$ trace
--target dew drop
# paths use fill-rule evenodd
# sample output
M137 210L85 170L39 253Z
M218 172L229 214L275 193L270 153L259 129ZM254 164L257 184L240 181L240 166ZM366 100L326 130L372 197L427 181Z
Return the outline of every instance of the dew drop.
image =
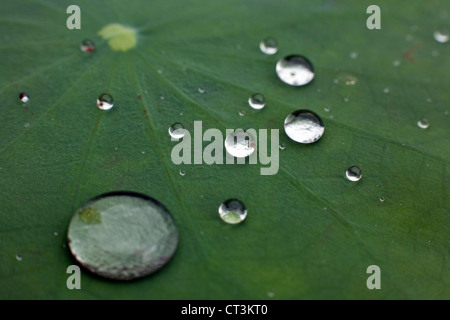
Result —
M185 174L186 174L184 170L180 170L179 172L180 176L185 176Z
M396 67L398 67L400 65L400 61L398 60L394 60L393 62L393 66Z
M265 107L265 98L262 94L258 93L254 93L249 99L248 101L251 108L259 110Z
M27 93L23 92L19 94L19 98L23 103L27 103L30 99Z
M75 213L70 223L68 231L68 238L70 250L77 261L90 271L105 278L120 280L129 280L149 275L162 267L170 260L176 249L178 241L178 231L171 214L163 205L154 199L142 194L127 192L114 192L101 195L89 201Z
M235 157L240 158L246 157L251 155L254 151L256 147L256 139L252 134L241 129L238 129L233 132L229 133L226 137L224 144L226 149L229 154Z
M344 102L348 102L349 100L349 98L344 98Z
M29 128L30 127L30 123L25 123L24 126L25 128Z
M322 119L315 113L311 111L307 110L298 110L288 115L284 123L284 128L287 135L293 140L300 143L307 144L315 142L321 138L324 132L324 125Z
M358 57L358 53L356 52L352 52L351 51L350 56L352 59L356 59Z
M390 89L386 87L386 88L383 89L383 91L386 95L387 94L390 92Z
M433 34L435 40L440 43L446 43L449 41L450 37L449 31L445 29L439 29L441 30L436 30Z
M245 219L247 215L247 211L244 205L241 201L234 199L230 199L225 201L220 205L219 210L219 214L222 220L229 224L236 224L240 223Z
M260 42L260 49L264 54L268 55L272 55L278 52L278 45L276 39L271 37L267 37Z
M325 107L324 110L326 112L330 112L330 108L329 107Z
M186 132L186 131L184 127L181 123L175 123L171 125L168 130L170 136L175 139L179 139L183 138Z
M379 198L380 202L384 202L385 200L385 198L383 197L381 197Z
M301 55L289 55L279 60L276 66L276 72L279 78L284 82L290 85L295 86L301 86L305 85L309 83L313 80L314 76L314 69L312 63L305 57Z
M200 93L201 94L205 93L205 89L201 88L200 86L198 89L199 94Z
M417 123L418 127L422 129L426 129L428 128L430 124L428 119L424 118L420 119Z
M163 72L163 70L161 69L157 69L157 73L160 74L164 73Z
M279 146L280 151L281 150L285 150L286 148L285 144L281 143Z
M240 110L238 114L240 115L238 116L244 116L245 115L245 111L241 110L241 112Z
M104 93L100 95L97 100L97 104L100 110L108 110L112 108L114 104L114 100L113 100L112 96L106 93Z
M95 49L95 45L93 41L89 39L86 39L81 42L80 47L83 52L93 52Z
M267 296L271 298L275 296L273 295L275 295L273 291L268 291L267 294Z
M59 234L59 233L55 231L53 234L54 236L58 236Z
M354 181L352 182L358 181L360 180L362 176L362 172L360 168L356 166L350 166L346 171L346 176L349 181Z
M21 255L17 254L16 255L16 260L20 262L21 260L22 262L23 258Z

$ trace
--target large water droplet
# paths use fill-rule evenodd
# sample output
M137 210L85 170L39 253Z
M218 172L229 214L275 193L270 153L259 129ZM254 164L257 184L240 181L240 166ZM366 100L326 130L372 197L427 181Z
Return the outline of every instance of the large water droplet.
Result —
M147 196L138 193L120 192L115 192L99 196L89 201L75 213L70 223L68 233L69 246L73 255L82 265L95 274L111 279L128 280L148 275L154 272L166 264L174 254L178 241L178 232L171 214L161 203Z
M305 57L300 55L289 55L279 60L276 66L276 71L279 78L284 82L290 85L295 86L301 86L305 85L309 83L313 80L314 76L314 71L312 63Z
M23 92L19 94L19 99L24 103L28 102L30 99L27 93Z
M169 127L168 131L171 137L175 139L179 139L183 138L186 132L186 131L184 127L181 123L174 123Z
M238 129L233 132L227 135L225 141L225 147L228 153L233 156L239 158L250 156L254 151L256 147L256 141L255 137L251 134L241 129Z
M101 94L97 100L97 103L98 107L102 110L108 110L112 108L114 104L114 100L113 100L112 96L106 93Z
M287 135L293 140L300 143L307 144L312 143L320 139L324 132L324 125L322 119L315 113L311 111L307 110L298 110L288 115L284 123L284 128Z
M260 49L264 54L271 55L277 53L278 49L278 45L276 39L275 39L271 37L268 37L266 38L260 42Z
M449 31L445 29L440 29L442 30L436 30L433 35L435 40L440 43L446 43L449 41L450 37Z
M360 180L362 176L362 172L360 168L356 166L350 166L346 171L346 176L349 181L358 181Z
M418 127L422 129L426 129L428 128L430 124L428 119L424 118L420 119L417 123Z
M254 93L249 99L249 105L254 109L260 109L264 108L265 104L265 98L262 94L258 93Z
M89 39L86 39L82 41L80 47L83 52L93 52L95 49L95 45L93 41Z
M229 199L222 203L219 208L219 214L222 220L230 224L237 224L241 222L245 219L247 215L247 211L244 205L241 201L234 199Z

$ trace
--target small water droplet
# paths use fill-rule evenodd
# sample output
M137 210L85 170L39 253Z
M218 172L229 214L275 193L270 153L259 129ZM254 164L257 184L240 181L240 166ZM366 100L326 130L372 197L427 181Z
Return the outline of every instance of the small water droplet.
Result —
M175 139L179 139L183 138L186 132L186 131L184 127L181 123L175 123L171 125L168 130L170 136Z
M330 108L329 107L325 107L324 110L326 112L330 112Z
M163 72L163 70L161 69L157 69L157 73L160 74L164 73Z
M279 60L276 66L276 72L278 76L283 82L293 86L301 86L305 85L309 83L313 80L314 76L314 69L312 63L305 57L301 55L289 55Z
M93 52L95 49L95 44L92 40L88 39L86 39L81 42L80 47L83 52Z
M185 176L185 174L186 174L184 170L180 170L179 172L180 176Z
M241 112L240 110L238 114L240 115L238 116L244 116L245 115L245 111L241 110Z
M432 99L431 98L427 98L426 101L426 102L431 103L432 101Z
M346 176L349 181L358 181L360 180L362 176L362 172L360 168L356 166L350 166L346 171Z
M398 60L394 60L393 62L393 66L396 67L398 67L400 65L400 61Z
M267 296L271 298L274 297L274 292L272 291L268 291L267 294Z
M348 102L349 100L349 98L344 98L344 102Z
M428 119L427 118L424 118L420 119L417 123L418 127L422 129L426 129L428 128L430 124Z
M390 92L390 89L386 87L386 88L383 89L383 91L386 95L387 94Z
M219 214L222 220L230 224L237 224L241 222L245 219L247 215L247 211L243 203L236 199L229 199L222 203L219 208Z
M413 36L411 34L407 34L405 37L405 40L409 42L413 40Z
M59 233L55 231L53 234L54 236L58 236L59 234Z
M71 252L77 261L91 272L106 278L120 280L130 280L149 275L162 267L170 260L176 249L178 242L178 231L171 214L163 205L154 199L142 194L127 192L114 192L101 195L89 201L76 212L71 220L68 231L68 241Z
M112 108L114 104L114 100L113 100L112 96L106 93L104 93L100 95L97 100L97 104L100 110L108 110Z
M439 29L441 30L436 30L433 34L435 40L440 43L446 43L449 41L450 37L449 31L446 29Z
M385 200L385 198L383 197L381 197L379 198L380 202L384 202Z
M160 100L165 100L165 96L161 95L160 98Z
M280 151L281 150L285 150L286 148L285 144L283 143L282 142L279 146Z
M29 128L30 127L30 123L25 123L24 126L25 128Z
M23 103L27 103L30 99L27 93L23 92L19 94L19 98Z
M201 94L205 93L205 89L201 88L200 86L198 89L199 94L200 93Z
M285 120L284 124L284 128L287 135L293 140L300 143L307 144L315 142L321 138L324 132L324 125L322 119L315 113L311 111L307 110L297 110L288 115Z
M248 102L250 106L251 107L258 110L264 108L265 104L265 98L262 94L258 93L254 93L249 99Z
M21 255L17 254L16 255L16 260L20 262L21 260L22 262L23 258Z
M352 52L351 51L350 56L352 59L356 59L358 57L358 53L356 52Z
M140 152L143 154L145 154L145 151L143 150Z
M260 49L264 54L268 55L272 55L278 52L278 45L276 39L271 37L267 37L260 42Z
M229 133L226 137L224 144L227 152L231 155L238 158L243 158L251 155L254 151L256 147L256 139L252 134L241 129L238 129L233 132Z
M345 84L348 85L355 85L357 82L357 78L353 76L347 76L345 79Z

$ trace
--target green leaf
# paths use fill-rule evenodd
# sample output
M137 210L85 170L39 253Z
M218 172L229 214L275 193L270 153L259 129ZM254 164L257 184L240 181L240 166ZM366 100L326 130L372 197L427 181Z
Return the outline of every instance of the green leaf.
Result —
M450 298L449 253L450 215L450 186L449 45L436 42L432 36L435 29L448 24L448 1L376 1L381 9L381 30L368 30L366 9L372 1L260 1L143 0L119 1L3 0L0 16L1 97L0 118L0 298L102 299L413 299ZM90 199L104 192L126 190L147 194L163 203L172 213L179 230L179 246L171 261L154 275L132 282L109 282L83 271L80 291L66 288L67 266L78 263L71 257L66 238L68 225L74 213ZM168 135L168 126L180 121L191 133L194 121L201 120L204 129L278 129L285 149L281 150L277 175L260 176L261 164L229 165L174 165L170 153L175 144ZM309 109L322 116L326 130L320 142L303 146L287 138L282 126L287 114L298 109ZM305 56L313 62L316 74L312 83L304 87L290 87L279 80L274 70L277 60L294 52ZM218 206L229 197L243 200L248 211L247 219L239 225L226 225L218 215ZM73 3L81 7L81 30L66 29L67 7ZM369 265L381 267L381 290L369 290L366 286ZM267 36L276 37L280 49L274 57L262 54L258 43ZM114 96L115 106L109 111L98 110L96 100L104 91ZM266 96L266 107L260 111L249 108L247 100L256 91ZM99 31L113 23L135 30L137 42L133 48L133 33L119 28L118 35L99 35ZM364 176L358 183L345 180L345 170L354 164L360 167ZM87 54L79 49L80 42L88 37L96 43L95 51ZM430 122L429 129L420 129L416 122L425 116ZM17 96L24 91L31 96L26 108ZM117 40L122 51L111 50L113 38Z

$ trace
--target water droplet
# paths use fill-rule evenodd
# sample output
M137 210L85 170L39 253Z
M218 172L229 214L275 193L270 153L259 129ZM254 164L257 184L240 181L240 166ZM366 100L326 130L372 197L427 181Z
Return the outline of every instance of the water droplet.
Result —
M185 174L186 174L184 170L180 170L179 173L181 176L185 176Z
M163 70L161 69L157 69L157 73L160 74L164 73L163 72Z
M254 93L249 99L248 101L250 106L254 109L259 109L257 110L264 108L265 104L265 98L262 94L258 93Z
M82 41L80 47L83 52L93 52L95 49L95 45L93 41L89 39L86 39Z
M330 112L330 108L329 107L325 107L324 110L326 112Z
M102 93L97 100L97 104L100 109L103 110L108 110L112 108L114 104L114 100L113 100L112 96L106 93Z
M283 143L282 142L279 146L280 151L281 150L285 150L286 148L285 144Z
M400 65L400 61L398 60L394 60L393 62L393 66L396 67L398 67Z
M181 115L179 116L183 116L183 112L178 113Z
M205 93L205 89L201 88L200 86L198 89L199 94L200 93L201 94Z
M179 139L183 138L186 132L186 131L184 127L181 123L175 123L171 125L168 130L170 136L175 139Z
M353 76L349 76L351 75L347 76L346 76L345 80L345 84L348 85L355 85L357 82L357 78Z
M29 128L30 127L30 123L25 123L24 126L25 128Z
M346 176L349 181L358 181L360 180L362 176L362 172L360 168L356 166L350 166L346 171Z
M250 156L254 151L256 147L256 141L255 137L251 134L241 129L238 129L233 132L229 133L226 137L225 142L225 147L228 153L233 156L239 158Z
M165 100L165 96L161 95L160 98L160 100Z
M352 52L351 51L350 56L352 59L356 59L358 57L358 53L356 52Z
M299 55L289 55L279 60L276 66L276 72L279 78L284 82L290 85L295 86L301 86L305 85L309 83L313 80L314 76L314 69L312 64L306 57Z
M417 123L418 127L422 129L426 129L428 128L430 124L428 119L424 118L420 119Z
M349 98L344 98L344 102L348 102L349 100Z
M385 200L385 198L383 197L381 197L379 198L380 202L384 202Z
M77 261L93 273L107 278L119 280L129 280L149 275L165 265L171 258L175 251L178 241L178 231L171 214L161 203L145 195L127 192L115 192L101 195L89 201L75 213L69 225L68 236L70 250Z
M446 29L442 29L440 30L436 30L433 35L435 40L440 43L446 43L449 41L450 37L449 31Z
M143 151L141 151L142 154L146 154L145 153L144 149Z
M385 94L389 93L390 91L390 89L388 88L384 88L383 91Z
M307 144L312 143L320 139L324 132L324 125L322 119L315 113L311 111L307 110L298 110L288 115L284 123L284 128L287 135L293 140L300 143Z
M260 42L260 49L264 54L268 55L272 55L278 52L278 45L276 39L275 39L271 37L268 37L266 38Z
M241 222L245 219L247 215L247 211L244 205L241 201L234 199L229 199L222 203L219 208L219 214L222 220L230 224L236 224Z
M16 255L16 260L20 262L21 260L22 262L23 258L21 255L17 254Z
M245 111L241 110L240 112L239 110L239 116L244 116L245 115Z
M274 297L274 292L272 291L268 291L267 294L267 296L271 298Z
M59 234L59 233L55 231L53 234L54 236L58 236Z
M23 92L19 94L19 98L23 103L27 103L30 99L27 93Z
M426 102L431 103L432 101L432 99L431 98L427 98L426 101Z

